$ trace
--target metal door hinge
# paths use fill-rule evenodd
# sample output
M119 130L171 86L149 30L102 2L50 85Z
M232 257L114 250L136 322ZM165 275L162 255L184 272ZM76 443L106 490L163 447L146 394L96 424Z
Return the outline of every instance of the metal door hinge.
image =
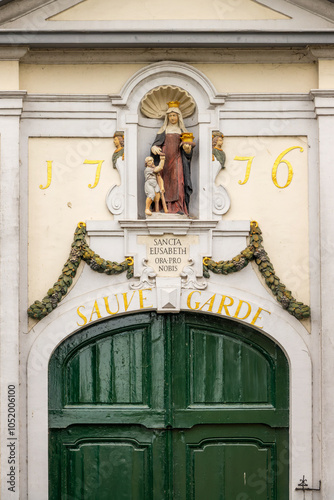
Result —
M321 489L321 481L319 481L319 487L317 488L310 488L308 485L307 480L305 477L305 475L303 475L303 477L300 481L300 482L296 488L296 490L303 491L320 491Z

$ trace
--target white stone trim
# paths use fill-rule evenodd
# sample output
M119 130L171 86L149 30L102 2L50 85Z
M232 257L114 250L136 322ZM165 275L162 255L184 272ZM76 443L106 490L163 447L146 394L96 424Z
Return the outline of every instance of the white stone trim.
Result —
M22 424L20 417L22 409L20 384L19 341L20 326L19 315L20 281L20 247L19 190L19 173L20 169L19 152L19 136L20 116L22 109L22 98L25 93L20 92L6 93L0 92L0 158L1 180L0 207L0 253L1 257L0 268L0 390L1 398L0 405L1 409L0 418L0 440L2 444L0 464L1 475L0 498L8 498L9 494L13 500L19 500L21 491L20 462L20 432ZM10 466L8 462L9 451L8 446L10 436L8 430L8 385L15 385L16 396L15 405L15 416L16 420L15 433L15 491L8 492L7 475L10 471Z
M104 49L86 49L81 51L70 49L65 51L60 49L48 50L43 49L29 50L20 62L26 64L90 64L93 56L95 63L105 63L109 64L120 63L155 63L168 57L170 60L188 63L216 63L249 64L253 63L272 64L273 60L278 64L290 63L297 64L302 64L313 63L317 61L317 51L313 55L314 48L306 47L295 47L292 53L291 48L258 48L256 51L245 48L215 48L211 50L200 48L170 48L168 49L153 47L148 51L136 47L132 48L113 48L112 51ZM334 49L328 49L327 53L332 53L334 59Z
M162 61L150 65L137 71L128 81L123 87L119 96L111 96L113 105L123 105L127 104L131 94L137 86L141 85L145 80L149 80L148 84L144 90L139 90L143 97L147 91L159 86L168 84L170 79L176 85L180 81L184 82L185 87L189 89L189 79L193 82L195 87L202 87L208 96L211 104L223 104L227 94L218 94L210 80L201 72L195 68L187 64L175 61ZM197 104L198 99L202 100L202 96L198 94L195 98ZM166 77L168 77L168 83L163 83Z
M26 55L28 51L28 47L0 47L0 61L6 61L19 60Z
M51 354L58 345L75 331L75 318L78 305L86 305L96 298L97 294L101 297L111 293L110 287L88 293L65 303L38 324L30 334L35 337L31 347L28 360L28 487L29 499L38 500L48 500L48 419L48 364ZM277 305L248 292L242 292L243 298L255 306L270 310L271 314L263 316L263 330L258 330L279 344L288 358L290 369L290 496L290 500L300 500L300 494L294 489L304 473L312 485L312 393L309 389L312 385L312 369L310 353L303 339L305 331L298 321L291 317ZM240 290L226 287L224 293L240 297ZM213 282L210 286L210 293L221 293L221 286ZM192 290L186 290L187 294ZM138 309L130 312L138 312Z
M203 220L213 220L212 205L212 197L214 189L213 170L207 176L207 158L210 158L212 148L211 139L212 130L218 130L218 106L225 103L225 94L219 94L206 76L201 72L189 65L174 61L164 61L149 65L135 73L123 87L119 95L111 96L112 105L118 109L118 130L125 130L125 155L127 168L124 174L124 183L127 188L125 209L123 219L138 219L138 198L137 183L138 169L137 165L139 152L137 147L138 139L139 122L138 111L141 101L145 94L155 88L164 85L175 85L188 91L196 103L197 113L195 125L197 129L198 138L196 137L199 152L198 169L194 167L194 159L192 163L194 191L198 182L197 197L192 197L193 203L192 214ZM152 120L152 141L161 124L161 120Z
M220 123L226 136L252 136L261 135L264 128L273 137L280 134L293 136L307 135L311 147L309 151L309 180L310 230L310 255L319 263L319 243L317 236L319 227L318 214L319 205L318 192L318 146L317 123L315 119L314 103L319 114L324 107L330 112L332 91L314 91L311 96L303 94L290 95L280 94L271 95L273 101L267 100L266 95L257 96L237 95L221 96L222 100L221 106L216 107L216 122L219 129L218 109L220 109ZM97 96L92 101L91 110L95 109L96 113L85 109L91 96L65 96L64 101L59 95L59 104L56 111L50 108L49 104L56 106L57 96L51 96L49 103L48 96L34 96L25 99L23 117L21 124L21 182L23 192L27 167L27 145L28 137L81 137L94 136L99 121L96 115L101 110L105 117L108 109L112 113L114 126L116 131L116 114L120 106L112 107L108 96ZM313 387L311 380L306 378L302 394L311 399L309 391L313 390L314 432L314 474L315 486L321 475L321 452L318 444L319 434L321 386L320 374L316 368L313 375ZM322 366L319 351L320 312L319 277L317 272L311 272L311 283L312 336L306 341L315 367ZM27 344L46 327L51 328L50 322L67 308L67 303L73 304L70 297L66 297L65 302L52 314L51 318L45 318L27 337ZM7 102L0 112L7 116L13 112L10 108L17 97L17 106L22 107L21 99L25 92L1 93ZM300 452L297 447L296 467L301 466L295 474L297 482L304 473L311 484L311 474L300 459L300 455L304 455L304 451ZM22 463L22 480L25 481L25 449L23 441L21 445ZM21 380L25 380L25 354L21 356ZM22 329L26 332L26 307L23 299ZM281 326L292 320L295 328L296 322L281 311L282 319ZM26 193L22 194L20 202L23 216L26 199ZM241 120L236 119L242 117L242 106L249 115ZM97 225L92 231L92 235L100 235ZM246 236L248 230L245 226L241 231L242 235ZM34 474L39 480L41 475L36 468ZM37 116L39 110L43 110L43 118ZM218 225L212 236L219 235ZM118 227L118 236L124 235L123 231ZM24 263L20 272L25 273L26 268ZM22 415L21 422L24 430L25 421ZM32 113L35 119L28 118L28 113ZM66 120L69 115L78 119ZM103 222L100 231L105 235ZM29 462L33 467L34 456ZM21 293L21 297L25 296L25 288ZM299 500L300 495L290 497ZM30 496L34 500L40 500L35 496ZM23 398L25 388L21 387ZM146 221L141 221L146 228ZM301 420L300 429L304 428ZM21 245L25 245L23 237ZM307 423L306 432L310 428ZM119 250L124 255L123 248ZM258 303L263 303L262 297ZM44 350L46 344L41 344ZM23 402L20 409L24 409ZM35 403L38 407L37 397ZM296 483L290 487L295 488ZM47 499L41 496L41 500Z
M318 438L321 443L322 475L322 499L333 498L334 494L334 486L332 478L332 473L334 465L334 456L333 452L334 444L333 426L334 424L333 403L334 392L333 387L333 358L334 354L333 335L333 308L332 304L333 290L333 278L334 269L332 260L334 239L333 224L333 185L334 179L332 161L332 132L334 124L334 90L330 89L313 91L317 116L319 151L318 169L319 209L318 234L320 249L320 258L318 262L320 292L318 298L320 313L318 319L318 331L321 336L319 372L315 374L316 389L321 393L321 407L319 404L318 410L321 415L322 428Z

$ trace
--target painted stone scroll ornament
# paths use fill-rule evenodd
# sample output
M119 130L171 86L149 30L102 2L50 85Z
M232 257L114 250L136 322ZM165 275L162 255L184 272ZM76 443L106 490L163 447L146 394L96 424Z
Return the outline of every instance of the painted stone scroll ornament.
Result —
M190 197L193 191L191 180L191 164L193 149L195 146L193 134L189 133L184 124L179 101L170 101L166 112L163 126L159 130L151 149L154 160L154 164L158 166L161 154L166 156L164 169L161 173L164 182L165 196L167 207L169 213L189 215L189 205Z
M213 174L213 178L214 182L221 170L225 168L226 155L222 148L223 144L224 135L219 131L213 131L212 136L212 158L214 171ZM225 188L220 184L218 186L214 184L213 207L213 213L217 215L221 215L226 213L230 207L230 199L228 194Z
M107 194L106 199L107 206L111 213L115 215L119 215L123 212L124 206L123 178L124 164L124 132L120 131L115 131L113 138L115 149L112 156L112 165L114 169L118 171L120 178L120 185L114 184L110 189Z

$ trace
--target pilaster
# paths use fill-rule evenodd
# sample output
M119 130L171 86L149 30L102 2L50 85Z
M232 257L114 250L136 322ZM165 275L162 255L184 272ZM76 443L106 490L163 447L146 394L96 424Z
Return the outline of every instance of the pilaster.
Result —
M19 372L19 334L20 330L19 315L20 273L19 244L20 240L19 233L20 229L19 208L19 171L20 167L19 148L19 137L20 117L22 110L22 104L25 93L17 91L13 92L0 92L0 164L1 174L0 197L0 252L1 256L0 271L0 370L1 390L0 437L2 443L8 443L2 449L6 449L7 453L1 453L1 498L20 499L19 469L19 439L20 405ZM8 491L9 486L14 488Z
M334 227L333 223L334 201L333 193L334 177L332 144L333 140L334 116L334 90L316 90L312 92L315 102L315 109L318 119L319 141L319 167L320 189L320 237L321 247L320 252L321 264L320 268L321 322L322 360L321 366L322 372L322 459L323 469L322 473L323 487L322 498L334 498L334 485L332 479L332 472L334 468L334 440L333 429L334 425L333 402L334 396L333 375L334 342L333 325L333 313L332 298L334 294L334 285L333 281L334 269L333 255L334 249Z

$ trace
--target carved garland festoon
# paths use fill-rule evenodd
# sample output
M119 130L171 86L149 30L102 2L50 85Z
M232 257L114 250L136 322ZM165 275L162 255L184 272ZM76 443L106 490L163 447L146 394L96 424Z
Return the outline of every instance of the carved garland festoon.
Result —
M35 319L40 320L49 314L58 304L66 294L73 281L80 263L83 259L94 271L108 275L119 274L127 271L127 279L133 278L133 259L129 257L121 263L105 260L91 250L86 242L86 228L84 223L79 223L74 235L74 239L69 257L65 264L57 281L41 301L36 301L28 308L28 316ZM263 240L261 231L257 222L251 221L250 244L238 255L231 260L216 262L207 257L203 260L204 270L203 274L206 278L210 277L209 270L217 274L228 274L239 271L246 267L250 261L255 260L267 285L283 308L300 320L310 317L310 307L296 300L291 293L276 275L272 264L262 244Z
M206 278L210 278L209 270L217 274L227 274L239 271L247 266L250 261L254 260L264 278L266 284L282 307L295 317L300 320L310 317L310 307L300 302L296 301L292 294L280 280L276 274L273 266L262 244L263 240L261 231L256 221L251 221L250 244L238 255L231 260L227 261L222 261L216 262L207 257L203 259L204 270L203 274Z
M133 278L133 259L129 257L123 263L118 263L105 260L91 250L87 244L85 239L86 235L86 225L83 223L79 223L76 229L69 257L64 266L62 272L57 281L52 288L48 290L47 295L40 301L35 301L28 309L28 316L35 319L40 320L49 314L52 310L56 308L58 304L67 293L68 289L71 285L75 276L81 260L83 260L90 266L92 270L109 275L120 274L127 271L127 279Z

